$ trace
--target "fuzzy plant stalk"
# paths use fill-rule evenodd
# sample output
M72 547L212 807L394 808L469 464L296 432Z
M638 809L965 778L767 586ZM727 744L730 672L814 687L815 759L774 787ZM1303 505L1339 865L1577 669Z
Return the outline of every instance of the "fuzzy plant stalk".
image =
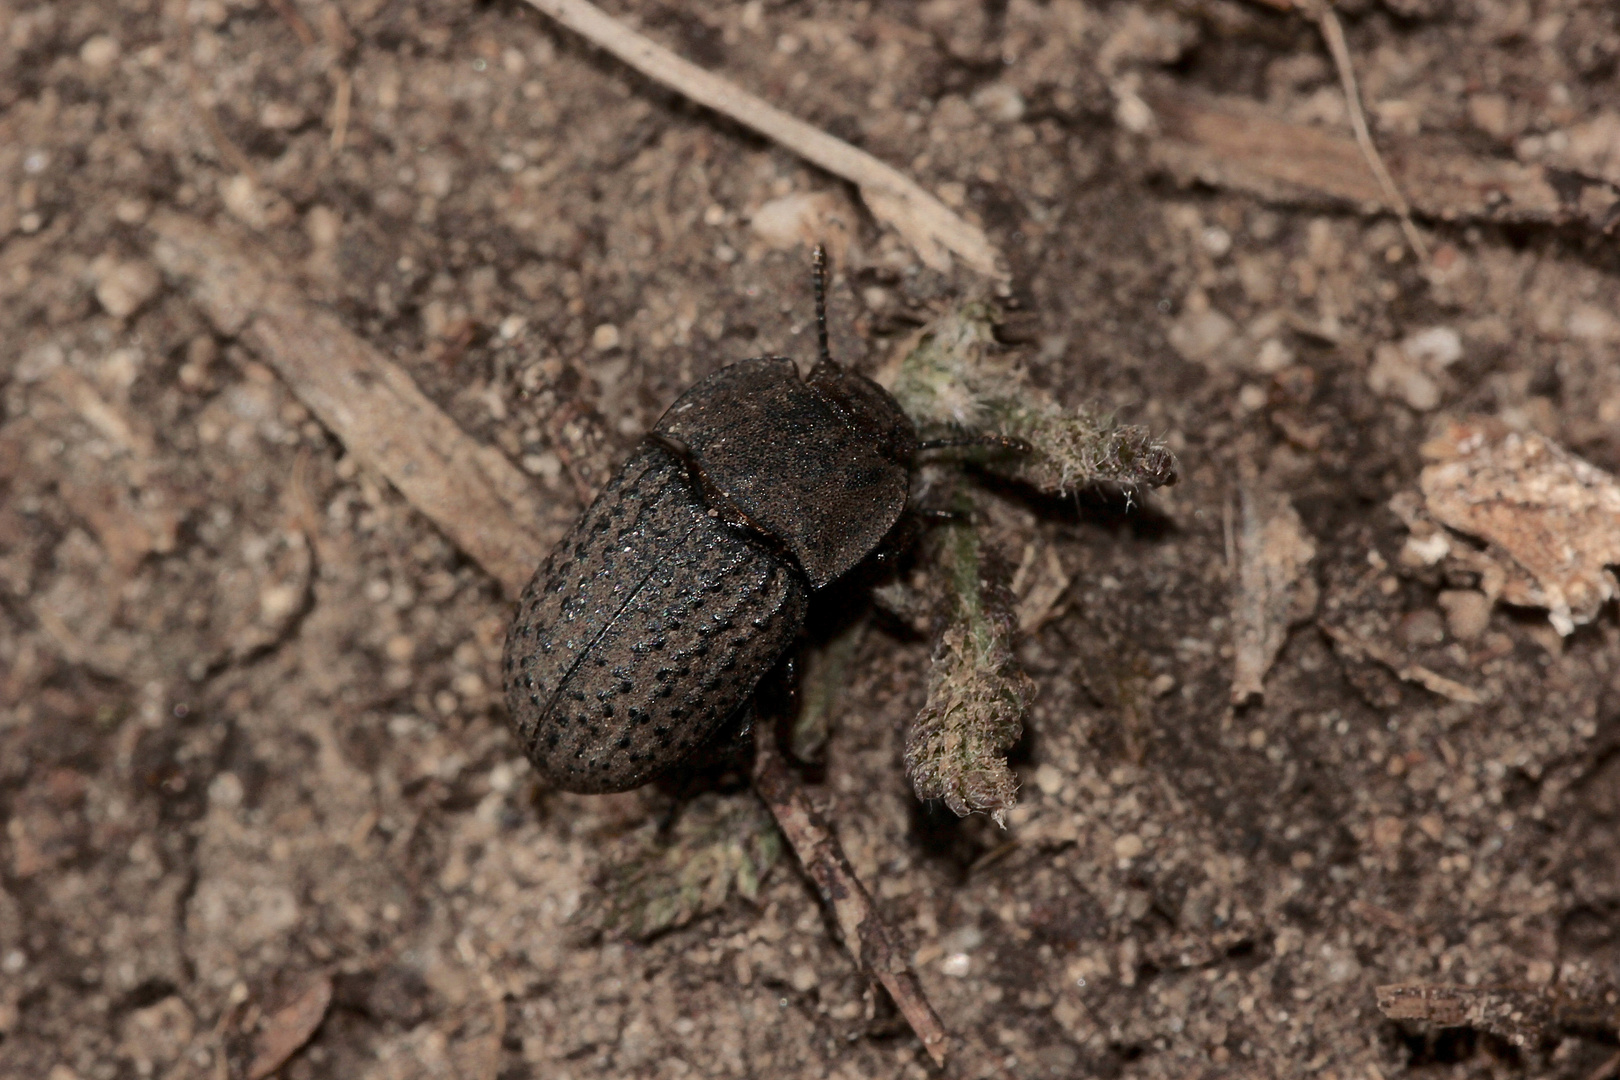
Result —
M1068 494L1091 485L1110 484L1131 492L1175 483L1177 466L1173 453L1144 427L1117 424L1110 416L1087 409L1067 410L1029 382L1019 367L988 355L994 346L995 309L986 302L969 302L932 323L902 361L893 383L893 395L925 436L953 432L998 435L1022 440L1031 448L1027 454L992 454L983 467L1050 494Z
M1019 440L1028 448L1022 453L990 452L980 466L1049 494L1068 495L1088 486L1111 485L1130 493L1175 482L1175 456L1145 428L1120 424L1092 410L1068 410L1030 383L1021 368L993 354L996 311L988 302L969 302L935 320L903 358L892 380L892 393L924 436L985 435ZM936 640L927 703L910 730L906 755L908 772L918 797L942 799L958 816L982 811L1002 826L1016 799L1017 782L1004 756L1022 734L1022 721L1033 695L1033 684L1017 665L1011 649L1015 622L1010 598L986 571L969 498L958 496L962 519L944 529L941 566L947 585L943 624Z
M986 576L977 530L971 520L971 501L962 496L957 502L964 518L945 527L941 541L942 570L947 586L946 608L932 658L927 701L908 734L905 758L908 775L919 798L940 799L959 816L982 811L1002 827L1016 800L1018 782L1004 756L1022 735L1022 721L1033 696L1033 683L1017 664L1011 648L1015 624L1009 595Z

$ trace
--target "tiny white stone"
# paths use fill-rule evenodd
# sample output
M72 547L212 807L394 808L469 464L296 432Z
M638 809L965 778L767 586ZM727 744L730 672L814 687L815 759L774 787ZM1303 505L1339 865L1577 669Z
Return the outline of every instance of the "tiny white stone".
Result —
M1117 858L1125 860L1134 859L1138 857L1144 852L1145 846L1141 837L1133 833L1128 833L1117 838L1114 843L1114 851Z
M1213 225L1205 228L1200 235L1200 240L1207 253L1216 258L1222 257L1229 252L1232 246L1232 237L1223 227Z
M80 48L80 60L93 70L105 70L115 63L120 53L120 47L117 40L108 35L103 34L90 37Z

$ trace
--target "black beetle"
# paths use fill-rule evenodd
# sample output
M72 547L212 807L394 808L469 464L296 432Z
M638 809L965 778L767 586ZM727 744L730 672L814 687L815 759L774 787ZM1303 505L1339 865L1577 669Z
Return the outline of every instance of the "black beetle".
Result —
M673 404L529 582L506 640L502 667L511 723L532 763L554 786L582 793L621 791L642 785L679 764L723 730L793 643L803 626L809 594L841 576L875 550L906 509L911 462L920 447L914 427L887 390L829 357L825 317L825 256L818 245L814 265L819 361L805 379L787 357L760 357L727 366L692 387Z

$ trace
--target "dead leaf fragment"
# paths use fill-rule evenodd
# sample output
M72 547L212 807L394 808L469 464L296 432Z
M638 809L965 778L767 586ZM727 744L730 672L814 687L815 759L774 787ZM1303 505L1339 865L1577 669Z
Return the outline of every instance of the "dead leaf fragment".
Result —
M1620 594L1620 584L1608 568L1620 564L1620 482L1540 434L1513 431L1492 418L1451 422L1421 450L1430 463L1419 476L1423 505L1398 497L1391 505L1411 528L1406 557L1433 565L1446 557L1480 574L1482 591L1491 599L1548 609L1550 623L1564 636L1593 619L1606 602ZM1459 542L1439 526L1483 540L1483 550Z
M255 1036L253 1056L246 1073L248 1080L262 1080L275 1072L309 1040L324 1019L332 997L332 981L326 974L320 974L288 1003L269 1017Z
M1237 584L1232 601L1235 647L1232 701L1239 705L1263 693L1263 680L1285 642L1289 627L1312 616L1316 608L1320 590L1308 571L1317 548L1286 495L1247 484L1240 492L1240 517L1236 536Z
M1065 571L1054 547L1044 545L1038 557L1033 550L1026 550L1026 559L1012 585L1012 591L1018 598L1015 608L1016 621L1020 632L1027 635L1037 630L1062 611L1060 605L1072 582L1071 576Z

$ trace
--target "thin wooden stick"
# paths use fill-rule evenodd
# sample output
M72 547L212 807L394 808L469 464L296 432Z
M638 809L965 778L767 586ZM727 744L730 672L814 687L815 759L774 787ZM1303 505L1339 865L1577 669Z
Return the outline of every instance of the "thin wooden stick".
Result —
M1426 263L1430 260L1429 249L1413 223L1409 204L1387 169L1372 139L1360 99L1359 90L1344 32L1330 0L1314 0L1304 9L1317 23L1338 71L1346 99L1350 122L1358 145L1384 195L1386 203L1397 214L1407 241L1421 262Z
M460 548L492 574L514 598L565 527L571 512L555 499L542 499L527 477L495 449L475 441L419 389L407 373L376 348L352 333L329 311L306 300L284 267L267 252L230 239L227 234L181 214L158 212L150 218L155 260L166 273L187 283L194 301L220 332L239 339L256 353L354 454L388 479L411 505L439 527Z
M170 4L170 13L179 29L180 45L190 99L199 119L225 164L257 183L258 173L249 157L234 144L222 127L211 105L207 102L202 77L195 63L194 37L185 4L175 1Z
M345 146L350 117L353 83L352 77L346 70L338 69L336 76L333 105L331 113L331 126L330 147L333 153L340 153Z
M528 0L533 6L610 53L648 77L778 143L816 165L857 185L872 214L894 227L914 247L925 264L942 271L949 269L951 252L981 274L1004 281L1008 276L999 254L982 230L968 223L914 181L877 158L769 104L732 83L685 60L619 22L586 0Z
M756 727L755 790L769 808L825 902L834 910L846 947L860 967L882 983L936 1064L944 1066L948 1049L948 1035L909 964L895 932L877 910L828 825L811 804L801 783L788 767L776 743L772 725L760 722Z

